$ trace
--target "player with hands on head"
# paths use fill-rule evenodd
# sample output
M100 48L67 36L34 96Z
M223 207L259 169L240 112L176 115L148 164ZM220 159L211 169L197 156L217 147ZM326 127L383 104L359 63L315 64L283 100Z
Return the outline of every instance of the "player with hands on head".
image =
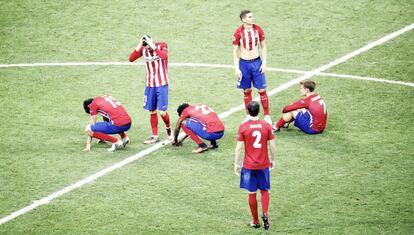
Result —
M159 141L158 128L158 112L166 126L166 134L171 141L172 137L170 119L168 111L168 94L169 90L168 83L169 85L168 72L168 45L164 42L155 42L149 35L143 35L140 39L138 44L131 54L128 61L132 62L143 56L145 61L146 73L146 83L144 99L144 109L148 110L150 114L150 122L152 134L149 138L144 141L145 144L153 144Z
M269 214L268 216L270 181L270 175L269 171L275 167L275 163L276 147L274 141L274 137L271 126L265 121L258 118L260 107L259 103L255 101L251 101L248 105L248 111L250 116L249 120L241 124L238 131L237 142L235 150L235 154L234 171L236 175L240 176L240 188L245 188L248 192L248 198L252 219L252 221L248 225L254 228L259 228L260 224L258 216L258 205L256 197L256 193L259 188L261 195L263 225L266 230L270 228ZM240 165L240 159L243 146L244 144L244 156L243 165ZM270 157L268 154L268 146L270 150Z

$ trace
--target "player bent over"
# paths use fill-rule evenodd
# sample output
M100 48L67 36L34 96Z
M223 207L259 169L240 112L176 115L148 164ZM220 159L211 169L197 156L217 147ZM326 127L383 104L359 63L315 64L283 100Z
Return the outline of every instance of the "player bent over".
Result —
M91 123L85 127L85 131L88 136L86 144L84 151L90 151L92 138L96 138L100 140L106 141L110 141L112 144L111 148L107 149L110 153L121 147L125 147L129 142L129 137L125 132L130 129L131 125L131 119L120 102L111 96L107 95L92 98L88 99L83 102L83 106L86 113L90 114L91 119ZM105 122L96 122L98 114L102 116ZM117 139L109 134L119 134L122 139Z
M273 169L275 165L275 155L276 149L274 141L274 137L271 126L266 122L258 118L260 107L259 103L255 101L251 101L248 105L248 111L251 117L249 120L241 124L238 131L237 143L235 151L235 159L234 168L235 174L240 176L240 188L245 188L248 192L248 200L252 218L251 222L249 225L254 228L259 228L260 224L258 216L258 205L256 197L256 193L259 188L261 194L262 214L263 225L266 230L270 227L269 217L268 213L269 201L270 179L269 170ZM242 149L244 143L244 157L243 166L240 165L240 157ZM268 154L268 144L270 147L270 161Z
M148 110L150 114L150 123L153 135L143 142L146 144L153 144L159 141L158 130L158 111L166 127L167 136L171 140L172 138L169 113L167 112L168 106L168 86L169 82L168 77L168 45L164 42L156 42L147 35L144 35L139 41L139 43L130 55L129 61L132 62L143 56L145 61L146 69L147 73L146 78L146 83L144 99L144 109Z
M172 144L179 147L188 135L193 141L197 143L199 147L192 152L194 153L201 153L209 149L213 149L218 148L217 140L221 138L224 134L224 126L216 113L210 108L206 105L200 104L196 105L192 105L184 103L179 106L177 110L179 118L176 124L174 132L174 139ZM186 134L186 137L179 141L178 138L180 128L182 128ZM199 137L210 141L211 145L207 146Z
M304 132L308 134L315 134L322 133L326 126L327 122L327 111L326 104L318 94L314 93L316 87L316 83L311 80L305 80L300 83L300 91L302 95L306 97L299 100L292 104L285 107L282 112L284 113L280 119L273 127L273 131L279 131L282 126L287 128L290 122L295 121L294 125L298 128Z
M247 108L248 104L252 99L252 84L258 91L264 112L264 120L272 126L272 121L269 112L269 101L266 89L266 80L265 75L267 68L267 47L265 41L265 35L263 29L254 22L253 12L245 10L240 13L240 20L242 21L242 25L236 29L233 35L233 59L235 70L235 75L238 82L236 86L240 89L243 89L246 112L248 112ZM260 43L262 59L259 55L259 43ZM249 117L245 117L247 122Z

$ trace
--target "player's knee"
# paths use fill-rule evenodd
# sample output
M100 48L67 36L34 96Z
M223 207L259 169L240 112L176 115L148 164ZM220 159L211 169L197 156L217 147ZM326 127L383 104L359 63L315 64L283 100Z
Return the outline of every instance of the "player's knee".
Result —
M157 112L157 110L150 110L149 113L152 114L156 114Z
M252 91L252 89L250 88L248 88L244 90L245 95L246 94L250 94Z
M159 113L161 116L165 116L167 113L167 111L159 111Z
M265 93L266 91L266 89L258 89L258 93Z

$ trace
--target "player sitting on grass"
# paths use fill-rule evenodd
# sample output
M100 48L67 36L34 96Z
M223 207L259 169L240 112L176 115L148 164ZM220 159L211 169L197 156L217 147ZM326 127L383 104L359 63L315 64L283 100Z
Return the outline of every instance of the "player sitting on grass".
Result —
M121 103L111 96L105 95L92 98L88 99L83 102L83 106L86 113L90 114L91 118L91 123L86 126L85 131L88 136L86 144L84 151L91 151L91 142L92 138L96 138L102 141L109 141L112 143L112 147L107 150L110 152L112 152L121 147L129 143L129 138L125 132L130 129L131 125L131 118L125 110ZM97 114L100 114L104 118L104 122L97 122ZM120 140L108 134L119 134L122 140Z
M294 125L300 129L304 132L308 134L315 134L322 133L326 126L327 120L327 111L326 106L324 102L320 96L314 92L316 85L315 81L306 80L300 83L300 91L302 95L307 97L299 100L292 104L285 107L282 112L284 113L278 122L272 127L274 131L279 131L281 127L288 127L290 122L295 121Z
M175 146L180 146L186 137L189 136L193 141L197 143L199 147L192 152L194 153L201 153L209 149L213 149L218 148L217 140L221 138L224 134L224 126L216 113L210 108L206 105L200 104L196 105L192 105L184 103L179 106L177 110L179 117L178 121L177 121L174 133L174 139L172 143ZM187 136L179 141L178 137L180 129L181 128L183 129ZM211 145L207 146L199 137L210 141Z

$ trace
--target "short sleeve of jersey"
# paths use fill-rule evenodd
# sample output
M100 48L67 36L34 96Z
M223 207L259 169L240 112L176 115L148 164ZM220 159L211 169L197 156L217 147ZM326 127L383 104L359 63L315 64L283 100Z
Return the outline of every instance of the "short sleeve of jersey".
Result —
M88 105L90 106L88 106L90 110L90 115L92 116L97 115L98 107L95 101L94 101L90 104Z
M264 32L262 28L258 26L257 29L258 27L259 39L260 42L265 40L265 36Z
M187 108L189 107L185 108L181 114L181 117L180 115L179 120L183 121L184 120L188 117L189 117L189 108Z
M268 131L269 134L267 135L269 136L268 140L273 140L274 139L274 135L272 129L270 125L268 125L268 129L267 127Z
M168 51L168 47L167 43L160 43L160 49L163 50Z
M239 32L239 30L236 30L233 35L233 40L232 44L235 45L239 45L240 43L241 36Z
M242 129L243 130L242 126L240 126L238 131L237 138L238 141L244 141L245 139L243 133Z

